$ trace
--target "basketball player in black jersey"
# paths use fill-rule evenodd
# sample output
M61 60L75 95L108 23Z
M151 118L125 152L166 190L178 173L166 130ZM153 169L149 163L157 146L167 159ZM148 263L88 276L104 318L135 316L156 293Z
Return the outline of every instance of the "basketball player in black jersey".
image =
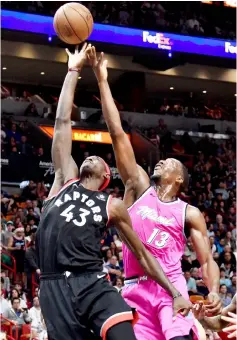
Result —
M55 169L55 179L49 197L44 203L42 214L36 237L36 245L41 273L40 292L40 299L41 307L50 340L88 340L92 339L125 340L135 340L132 324L134 317L131 309L106 279L106 274L102 272L103 262L100 247L102 238L107 227L111 224L116 226L123 240L133 251L146 273L167 290L174 297L174 312L176 313L182 308L187 315L190 308L190 303L183 299L164 274L159 264L144 247L132 229L130 218L122 201L101 192L108 184L110 177L109 166L99 157L93 156L86 159L82 164L80 170L80 182L78 178L78 169L71 156L72 135L70 118L78 75L86 58L86 53L92 47L84 45L80 53L77 48L74 55L69 52L69 70L65 79L58 105L52 149L52 157Z

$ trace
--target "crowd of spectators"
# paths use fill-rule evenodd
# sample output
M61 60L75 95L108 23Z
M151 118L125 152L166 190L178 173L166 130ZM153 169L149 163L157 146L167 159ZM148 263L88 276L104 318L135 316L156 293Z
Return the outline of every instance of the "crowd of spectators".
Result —
M234 40L236 35L235 24L235 9L224 7L224 2L218 2L219 6L203 4L201 1L194 2L154 1L155 2L147 1L136 2L128 1L105 2L91 1L83 1L82 4L88 7L93 16L95 21L100 23L155 30L159 30L165 32L173 32L188 35L192 35L214 37ZM39 14L54 15L56 11L64 2L16 2L2 1L3 8Z

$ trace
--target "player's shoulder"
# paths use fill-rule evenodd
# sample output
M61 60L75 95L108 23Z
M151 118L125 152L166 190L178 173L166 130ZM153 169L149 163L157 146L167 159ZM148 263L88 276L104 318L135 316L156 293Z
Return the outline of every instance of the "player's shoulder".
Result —
M190 223L192 224L201 220L204 220L204 218L200 210L196 207L188 204L186 210L186 223Z

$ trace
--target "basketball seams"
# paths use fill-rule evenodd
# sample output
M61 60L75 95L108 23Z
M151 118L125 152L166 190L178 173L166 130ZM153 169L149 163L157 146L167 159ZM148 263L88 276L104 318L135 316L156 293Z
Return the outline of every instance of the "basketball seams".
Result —
M90 30L88 25L87 22L82 14L73 7L68 4L67 5L67 6L77 12L83 19L87 27L88 33L88 38L90 34ZM84 12L85 14L85 11Z
M64 37L64 35L62 35L59 28L60 26L58 23L58 10L56 13L55 21L56 31L60 38L61 36L62 38L64 41L64 42L69 43L67 39L67 38Z
M78 36L74 29L70 23L67 16L63 7L62 8L63 12L68 23L68 24L77 38L78 38L81 44L82 41ZM67 6L71 8L73 7Z

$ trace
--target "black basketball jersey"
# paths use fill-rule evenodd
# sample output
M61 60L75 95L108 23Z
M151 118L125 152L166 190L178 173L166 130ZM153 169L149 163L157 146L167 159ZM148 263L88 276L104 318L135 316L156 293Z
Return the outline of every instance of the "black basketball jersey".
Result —
M101 271L103 263L101 251L101 241L105 232L108 219L108 207L111 196L101 192L88 190L81 185L78 180L72 180L65 185L56 196L45 201L41 217L36 236L36 247L39 259L40 269L42 273L70 271L78 273L89 271Z

